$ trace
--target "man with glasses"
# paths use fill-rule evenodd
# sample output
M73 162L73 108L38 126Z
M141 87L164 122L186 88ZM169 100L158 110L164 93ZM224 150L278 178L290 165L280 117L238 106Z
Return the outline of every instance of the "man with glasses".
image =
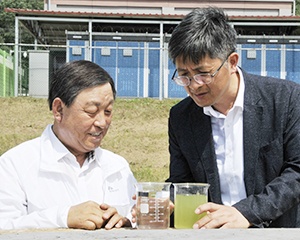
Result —
M173 31L169 44L169 53L171 58L176 66L172 79L177 84L184 87L189 96L173 107L170 112L169 127L170 175L167 181L175 183L186 182L201 182L210 184L209 193L209 203L201 205L194 211L198 214L205 212L208 214L194 224L193 228L237 228L260 227L300 227L300 94L300 85L290 81L252 75L247 73L238 67L239 56L236 52L236 31L229 25L227 17L221 9L211 7L192 10Z

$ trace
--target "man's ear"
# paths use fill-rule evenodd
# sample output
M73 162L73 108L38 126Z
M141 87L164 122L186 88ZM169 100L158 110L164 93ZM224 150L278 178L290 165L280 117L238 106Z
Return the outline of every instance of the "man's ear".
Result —
M55 120L59 122L62 120L63 116L63 109L65 105L64 104L61 99L57 97L57 98L54 99L52 103L52 112Z
M239 55L235 52L231 54L228 59L230 65L231 73L232 74L233 74L237 72L237 68L239 57Z

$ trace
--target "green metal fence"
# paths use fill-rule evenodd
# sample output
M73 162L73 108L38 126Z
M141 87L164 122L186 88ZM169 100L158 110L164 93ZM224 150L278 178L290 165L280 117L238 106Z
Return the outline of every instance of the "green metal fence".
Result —
M6 52L0 49L0 97L14 96L14 78L13 61L13 57L11 56Z

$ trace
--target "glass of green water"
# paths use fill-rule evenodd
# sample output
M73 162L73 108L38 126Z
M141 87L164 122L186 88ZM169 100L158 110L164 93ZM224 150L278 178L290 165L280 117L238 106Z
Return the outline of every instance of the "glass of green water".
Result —
M174 209L174 224L175 228L180 229L188 229L193 228L193 226L199 219L205 215L205 213L199 215L194 213L197 207L202 204L207 203L207 196L209 184L203 183L174 183L175 208Z

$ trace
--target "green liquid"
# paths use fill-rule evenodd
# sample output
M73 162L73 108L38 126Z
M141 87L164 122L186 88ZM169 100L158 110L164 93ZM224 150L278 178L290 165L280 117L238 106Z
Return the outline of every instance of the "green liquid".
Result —
M190 195L176 194L175 200L174 217L174 222L175 228L193 228L193 226L199 219L205 215L205 213L199 215L195 214L195 210L198 206L202 204L207 203L207 196L198 194L196 195Z

